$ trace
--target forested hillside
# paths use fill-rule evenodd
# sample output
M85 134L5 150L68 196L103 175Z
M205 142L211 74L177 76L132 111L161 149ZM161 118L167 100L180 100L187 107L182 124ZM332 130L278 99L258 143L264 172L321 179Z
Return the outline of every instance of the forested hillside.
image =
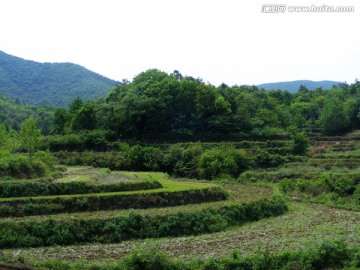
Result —
M116 82L86 69L78 65L69 63L40 63L19 58L0 51L0 92L4 93L12 97L33 105L51 105L65 107L76 97L80 97L84 100L91 100L103 97L116 85Z
M18 100L14 100L6 95L0 93L0 123L4 125L9 128L12 128L18 131L22 122L26 119L31 117L37 120L37 125L41 130L43 134L47 134L50 132L50 128L52 121L54 112L56 109L55 107L47 106L35 106L27 105L22 103Z
M177 71L171 74L154 69L143 72L134 78L132 82L126 81L110 91L105 100L100 100L83 103L77 99L71 104L69 110L61 109L56 110L53 126L53 134L66 134L84 131L100 130L107 133L110 140L126 139L147 140L227 140L243 138L270 138L286 136L294 130L316 130L331 135L345 132L355 128L359 127L360 85L359 81L351 85L343 84L327 91L320 88L311 91L302 86L299 91L293 94L287 91L273 91L261 90L254 86L230 86L223 84L218 87L205 83L201 80L183 76Z

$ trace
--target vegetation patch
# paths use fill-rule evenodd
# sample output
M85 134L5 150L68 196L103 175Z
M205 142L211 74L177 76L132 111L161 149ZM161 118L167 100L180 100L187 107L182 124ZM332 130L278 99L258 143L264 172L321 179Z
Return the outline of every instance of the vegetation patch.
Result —
M24 182L0 182L0 197L14 197L58 195L73 194L103 193L110 192L130 191L137 190L144 190L162 188L162 185L157 181L143 181L121 182L110 184L96 184L80 181L75 181L51 183L31 182L22 181Z
M137 191L119 192L92 194L63 195L55 196L27 197L11 198L4 198L0 199L0 216L5 217L13 216L11 217L30 215L41 215L66 212L93 211L117 209L144 208L172 206L222 200L226 199L227 195L224 191L216 187L205 185L192 187L188 184L183 183L183 185L178 184L168 185L171 187L161 189Z
M141 238L150 238L185 235L194 235L219 231L232 226L242 224L245 222L258 220L267 217L279 215L285 212L287 208L285 201L280 197L275 197L271 200L265 199L252 203L225 206L217 209L213 208L209 208L205 210L192 212L179 212L169 215L162 216L158 215L151 216L138 214L132 211L128 216L116 217L108 219L66 220L57 221L50 219L38 222L34 221L7 221L1 222L0 233L0 248L28 247L55 245L65 245L88 242L97 242L106 243L119 242L130 239ZM207 199L210 194L206 194Z

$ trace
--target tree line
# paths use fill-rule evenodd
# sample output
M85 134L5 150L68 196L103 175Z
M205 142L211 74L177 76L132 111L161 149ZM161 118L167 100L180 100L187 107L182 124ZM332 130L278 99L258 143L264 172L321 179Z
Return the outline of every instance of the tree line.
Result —
M62 135L97 130L106 131L106 135L109 140L129 139L144 140L150 139L167 140L183 140L226 139L252 137L268 137L288 134L295 129L318 130L326 134L332 135L345 132L360 126L359 112L360 102L360 83L356 82L350 85L346 84L335 86L329 90L318 88L311 91L302 85L298 92L293 94L287 91L259 89L255 86L230 86L223 84L217 87L195 78L181 75L177 70L170 74L154 69L140 73L132 82L124 80L117 86L103 99L83 103L79 97L72 101L68 109L60 108L55 111L50 133L54 135Z

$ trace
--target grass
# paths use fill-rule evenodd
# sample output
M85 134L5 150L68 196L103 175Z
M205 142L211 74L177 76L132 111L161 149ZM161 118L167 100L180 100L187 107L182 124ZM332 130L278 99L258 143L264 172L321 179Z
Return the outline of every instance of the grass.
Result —
M113 172L112 174L123 176L130 179L134 179L151 180L156 180L169 179L169 175L165 173L159 172L137 172L125 171L122 171L118 172Z
M79 175L73 174L75 175L68 175L64 177L60 178L53 182L64 183L75 181L87 181L91 182L95 177L95 175L87 174L83 175Z
M238 226L222 232L196 236L168 238L153 240L140 240L123 242L118 244L108 244L104 245L94 244L77 246L55 247L8 250L2 250L4 257L15 259L19 256L36 260L62 259L69 261L75 261L81 259L85 262L96 261L109 261L121 258L128 254L136 247L151 247L154 243L173 257L186 260L201 259L212 257L218 258L227 257L236 249L241 256L256 254L259 250L267 249L272 252L279 252L286 249L299 250L316 246L323 240L340 240L345 242L352 248L360 245L360 212L353 212L344 210L334 209L323 205L296 203L291 203L290 211L280 216L265 219L255 222L248 223L242 226Z
M120 171L111 171L107 169L101 168L97 168L82 166L70 166L66 172L64 177L55 180L55 182L60 182L83 181L90 182L98 184L109 184L119 182L129 181L148 180L154 180L169 179L169 175L165 173L159 172L142 172Z

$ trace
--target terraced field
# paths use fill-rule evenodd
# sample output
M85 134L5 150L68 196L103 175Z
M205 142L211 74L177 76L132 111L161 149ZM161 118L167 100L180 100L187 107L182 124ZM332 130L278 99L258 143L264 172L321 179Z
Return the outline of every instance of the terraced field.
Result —
M105 172L87 167L75 167L69 169L62 178L50 183L45 183L41 181L30 181L26 187L26 191L38 190L40 186L45 190L60 191L69 191L64 187L71 187L69 193L56 195L23 197L12 197L6 196L0 199L0 212L4 216L0 221L0 261L15 263L22 261L34 262L35 256L42 257L34 254L41 251L41 246L49 246L60 245L65 247L73 244L110 243L120 243L132 239L152 238L193 235L222 231L228 228L251 221L282 214L287 208L284 202L273 197L274 191L272 187L248 186L235 183L216 184L204 181L178 181L170 180L166 174L157 173L121 172ZM7 194L15 193L16 189L23 190L22 182L16 181L7 181L3 185L3 192L7 187ZM91 190L97 189L98 193L92 193L74 194L73 187L84 185ZM102 192L113 187L132 188L128 191ZM28 256L24 248L39 247L28 251L34 256ZM76 251L78 257L84 256ZM100 205L106 205L105 211ZM58 185L63 189L53 188ZM7 186L12 184L12 190ZM11 251L7 248L17 248Z
M323 241L338 241L354 249L360 247L360 213L356 207L342 207L354 210L338 209L346 201L352 200L351 196L339 197L337 205L324 200L318 200L321 204L315 203L303 194L290 193L286 201L280 191L283 179L304 179L310 183L316 179L330 173L332 178L348 177L356 186L360 177L360 151L358 150L359 132L342 137L318 137L311 142L310 154L301 161L290 163L278 168L248 171L241 176L238 182L216 182L181 180L173 181L167 174L142 172L110 172L105 169L96 169L89 167L70 167L62 177L50 183L41 183L49 190L57 190L55 185L79 185L84 192L79 193L67 192L38 196L25 197L7 196L1 196L1 182L0 186L0 213L4 213L10 207L16 209L3 215L0 221L0 262L41 266L46 262L61 260L64 269L74 266L74 269L96 269L98 264L111 266L139 248L150 250L154 245L171 256L185 261L204 260L211 258L229 258L235 249L239 257L253 255L265 250L272 254L289 250L306 250L310 248L318 249ZM287 152L288 145L285 141L258 142L259 147L274 148L273 153ZM40 205L46 210L33 213L23 209L39 209L33 205ZM239 143L237 147L245 148L252 143ZM30 186L41 185L36 181L29 181ZM56 210L46 211L56 205ZM278 146L286 149L275 150ZM333 195L323 198L333 198Z
M239 226L232 227L228 231L197 236L181 237L154 240L150 243L145 241L128 241L117 244L107 244L103 245L95 244L76 246L55 247L7 250L3 250L3 256L16 260L20 255L31 260L38 259L43 260L58 259L80 263L83 259L90 262L101 261L110 262L115 259L119 259L130 253L133 249L141 247L150 248L154 243L174 257L187 260L214 257L228 257L234 250L238 250L241 256L254 254L263 248L273 252L277 252L287 249L301 249L318 245L319 241L334 240L344 241L351 246L360 246L360 212L356 212L334 209L326 206L313 204L292 203L288 213L275 217L269 218Z

